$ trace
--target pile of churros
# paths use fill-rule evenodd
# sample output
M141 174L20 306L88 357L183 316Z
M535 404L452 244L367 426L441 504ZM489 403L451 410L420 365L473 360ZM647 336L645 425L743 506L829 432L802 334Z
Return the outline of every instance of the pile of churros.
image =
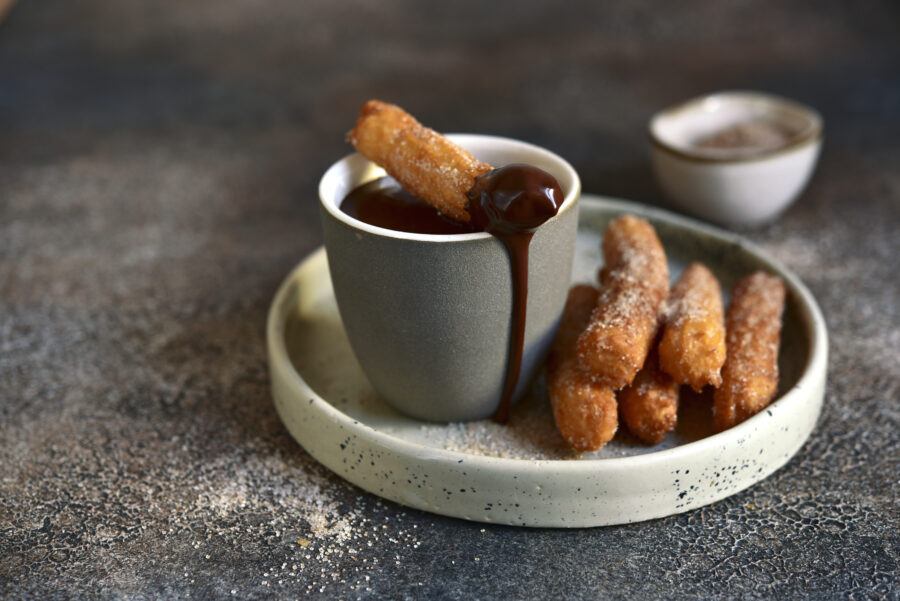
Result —
M686 385L698 392L707 386L714 387L713 422L717 431L730 428L765 408L776 394L778 381L778 354L785 289L781 279L759 271L742 278L734 288L726 317L719 283L707 267L699 263L690 264L670 291L667 257L653 227L645 220L627 214L610 222L602 240L604 264L599 276L600 288L584 284L571 287L558 333L548 361L548 386L553 412L559 432L573 449L580 452L597 450L611 440L617 431L619 418L633 435L647 444L657 444L676 427L680 385Z

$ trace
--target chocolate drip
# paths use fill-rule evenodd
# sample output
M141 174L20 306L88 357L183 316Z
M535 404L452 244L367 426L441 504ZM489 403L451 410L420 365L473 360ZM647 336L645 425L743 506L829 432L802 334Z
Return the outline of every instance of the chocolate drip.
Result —
M507 368L501 400L493 420L503 423L508 422L510 404L520 375L525 331L528 288L528 264L530 242L537 228L556 215L564 199L560 186L553 176L531 165L513 164L487 172L478 178L468 196L470 201L467 207L473 223L495 236L504 244L510 259L513 287L513 300Z

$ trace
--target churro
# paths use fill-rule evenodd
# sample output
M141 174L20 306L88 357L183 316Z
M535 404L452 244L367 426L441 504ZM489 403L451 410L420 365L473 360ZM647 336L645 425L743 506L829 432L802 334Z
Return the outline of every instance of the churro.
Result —
M724 314L721 292L718 281L709 269L700 263L692 263L685 270L672 289L668 301L664 328L659 347L660 367L678 383L688 385L699 393L705 385L719 386L722 380L720 372L726 356Z
M443 214L460 222L468 223L472 218L465 206L469 201L467 194L473 187L477 177L490 170L491 166L474 158L471 154L435 131L424 126L400 107L377 100L370 100L363 105L355 127L348 134L348 141L365 157L382 167L410 193L433 206Z
M668 294L668 268L664 250L652 226L646 221L627 214L610 222L604 235L602 246L605 264L601 273L602 289L588 326L577 341L577 352L582 368L589 372L596 383L618 389L630 384L644 363L656 333L659 312Z
M638 373L631 385L619 391L617 395L620 415L628 430L641 441L650 444L656 444L662 441L668 433L676 427L679 396L679 384L659 368L658 354L655 350L651 350L642 369Z
M559 325L547 359L548 369L553 372L563 361L572 357L577 339L587 326L591 313L596 305L599 293L598 289L594 286L589 284L576 284L569 289Z
M595 383L580 367L575 347L578 337L587 325L593 310L597 303L598 289L589 285L577 285L570 289L558 332L553 344L548 361L548 389L555 421L560 434L575 451L582 452L597 450L614 437L618 424L615 394L609 387Z
M778 382L778 355L783 311L786 293L784 284L779 278L762 272L755 272L741 279L734 288L726 318L726 341L727 355L722 371L722 384L714 393L714 426L719 432L740 423L765 408L776 394Z

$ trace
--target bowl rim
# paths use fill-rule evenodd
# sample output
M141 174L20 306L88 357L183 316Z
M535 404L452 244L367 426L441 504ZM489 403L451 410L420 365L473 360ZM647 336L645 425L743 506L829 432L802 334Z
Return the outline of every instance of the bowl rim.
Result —
M803 148L821 143L824 136L823 120L819 112L807 105L769 93L747 90L725 90L695 97L659 111L649 121L647 130L650 143L657 149L692 162L711 164L736 164L758 162L795 152ZM706 152L693 152L688 148L671 144L660 135L657 130L663 120L677 118L692 111L701 110L703 106L711 102L723 100L751 105L766 105L781 111L790 113L806 121L805 127L791 138L788 143L771 149L747 155L719 155Z
M331 217L350 228L381 237L437 243L456 243L494 238L489 232L478 232L458 234L428 234L393 230L373 225L359 220L340 210L339 200L331 198L327 193L330 180L336 178L343 167L356 161L369 164L377 169L372 171L373 174L384 173L383 169L369 161L358 152L354 152L343 157L332 164L321 177L318 187L319 204ZM446 137L468 151L472 145L490 144L498 148L515 149L523 150L546 161L556 163L570 186L557 213L551 220L556 220L574 206L581 193L581 180L576 170L566 159L547 149L528 142L506 137L489 135L460 133L447 133Z

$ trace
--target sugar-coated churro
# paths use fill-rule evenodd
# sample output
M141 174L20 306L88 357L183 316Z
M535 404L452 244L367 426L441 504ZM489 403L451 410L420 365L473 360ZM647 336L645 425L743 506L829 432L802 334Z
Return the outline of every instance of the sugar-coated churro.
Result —
M560 434L575 451L582 452L597 450L614 437L618 424L615 393L608 387L596 383L580 368L575 347L578 337L586 326L597 302L598 290L591 285L577 285L570 289L558 332L553 344L548 363L548 389L555 421Z
M436 132L422 125L400 107L376 100L370 100L363 105L355 127L348 134L348 140L365 157L382 167L410 193L433 206L446 216L468 224L471 218L466 206L469 201L466 195L473 187L476 177L490 170L491 166L476 159L468 152Z
M718 281L709 269L700 263L692 263L685 270L672 289L668 301L664 328L659 347L660 367L678 383L688 385L699 393L705 385L719 386L722 380L720 372L726 356L724 314L721 292Z
M740 280L734 288L726 318L726 339L727 355L722 371L722 384L714 393L714 427L721 431L740 423L765 408L777 392L778 378L778 358L783 311L786 293L784 283L777 277L761 272L755 272Z
M599 291L595 286L588 284L576 284L569 289L560 322L548 356L548 370L553 371L565 360L571 358L578 338L585 328L598 299Z
M605 264L602 273L602 289L588 326L578 339L577 350L581 366L590 373L595 382L619 389L631 383L644 362L656 332L659 312L668 294L668 268L664 250L653 228L647 221L627 214L610 222L604 235L602 246Z
M676 427L679 396L679 384L660 369L657 352L651 351L648 355L643 368L639 371L631 385L618 392L617 396L620 415L628 430L643 442L650 444L656 444L662 441L668 433Z

